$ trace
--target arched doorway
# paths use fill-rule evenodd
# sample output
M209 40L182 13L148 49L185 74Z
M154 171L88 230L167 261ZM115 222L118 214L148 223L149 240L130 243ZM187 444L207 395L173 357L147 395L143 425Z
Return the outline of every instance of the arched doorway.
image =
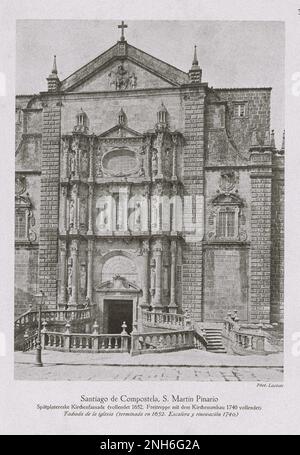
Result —
M135 321L136 323L138 316L138 307L139 297L141 294L141 290L139 286L139 277L136 265L134 261L126 252L117 251L108 253L103 259L101 271L101 283L94 289L98 294L97 298L100 318L99 321L102 333L120 334L122 330L122 323L125 321L127 325L127 332L131 333Z

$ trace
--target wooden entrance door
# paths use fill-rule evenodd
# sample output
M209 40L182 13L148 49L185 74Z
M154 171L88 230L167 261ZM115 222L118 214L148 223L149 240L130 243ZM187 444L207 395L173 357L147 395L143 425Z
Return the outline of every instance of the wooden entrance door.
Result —
M121 333L122 329L122 325L125 320L127 327L126 331L130 334L132 330L133 310L133 300L108 300L104 303L106 303L106 307L108 318L108 323L107 325L108 329L108 333L112 333L117 334Z

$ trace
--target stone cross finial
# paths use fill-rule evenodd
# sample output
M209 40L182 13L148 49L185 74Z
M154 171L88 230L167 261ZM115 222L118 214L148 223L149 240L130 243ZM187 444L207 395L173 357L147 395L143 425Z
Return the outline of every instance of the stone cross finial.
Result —
M125 41L124 30L126 28L128 28L128 25L125 24L123 20L121 23L121 24L118 25L118 28L121 29L121 36L120 41Z

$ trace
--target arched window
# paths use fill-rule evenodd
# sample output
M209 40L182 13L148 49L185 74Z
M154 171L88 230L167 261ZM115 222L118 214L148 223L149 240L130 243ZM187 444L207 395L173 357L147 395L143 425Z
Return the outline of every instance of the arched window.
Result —
M242 213L243 202L237 195L229 194L220 194L212 200L212 209L208 221L208 226L211 227L208 233L209 240L226 241L246 240L246 235L245 231L241 230L240 224L244 224L244 216Z

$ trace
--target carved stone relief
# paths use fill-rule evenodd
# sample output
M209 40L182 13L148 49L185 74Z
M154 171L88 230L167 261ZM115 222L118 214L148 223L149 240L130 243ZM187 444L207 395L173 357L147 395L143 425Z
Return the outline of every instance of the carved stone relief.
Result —
M109 85L110 88L114 88L116 90L120 90L135 89L137 86L137 77L135 73L133 72L129 72L127 68L125 68L124 64L120 63L115 70L110 71L108 75L108 79Z

